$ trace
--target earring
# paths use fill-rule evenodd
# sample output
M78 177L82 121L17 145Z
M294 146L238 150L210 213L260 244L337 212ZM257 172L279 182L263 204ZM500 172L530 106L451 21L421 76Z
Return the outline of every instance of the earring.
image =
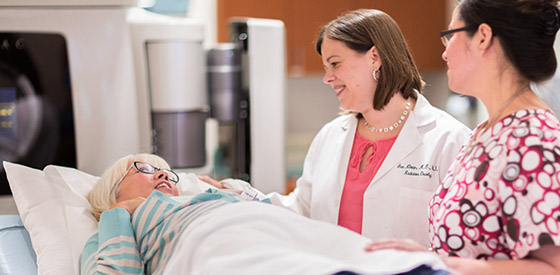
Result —
M373 74L373 78L377 81L379 81L378 77L376 76L379 71L380 73L380 68L378 69L374 69Z

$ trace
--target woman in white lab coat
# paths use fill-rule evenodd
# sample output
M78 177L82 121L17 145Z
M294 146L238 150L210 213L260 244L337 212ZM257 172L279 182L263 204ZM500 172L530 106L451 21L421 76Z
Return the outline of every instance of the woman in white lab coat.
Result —
M428 243L428 230L426 206L432 194L464 142L468 137L469 129L446 113L433 107L421 94L424 85L399 27L391 17L379 10L357 10L343 15L324 26L317 40L317 51L322 57L325 73L323 81L332 87L345 113L324 126L313 140L305 160L302 176L297 180L295 191L286 196L275 193L265 195L246 186L242 194L249 197L266 196L275 204L281 205L310 218L340 225L372 239L391 237L407 237L424 244Z

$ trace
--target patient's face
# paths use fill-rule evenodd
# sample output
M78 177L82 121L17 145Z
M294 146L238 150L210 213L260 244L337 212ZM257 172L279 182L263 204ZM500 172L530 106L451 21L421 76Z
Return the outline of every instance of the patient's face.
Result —
M117 201L122 201L139 197L147 198L155 189L169 196L178 196L178 191L177 186L169 180L169 177L166 171L162 171L160 170L153 174L144 173L137 171L134 167L128 171L128 172L120 184Z

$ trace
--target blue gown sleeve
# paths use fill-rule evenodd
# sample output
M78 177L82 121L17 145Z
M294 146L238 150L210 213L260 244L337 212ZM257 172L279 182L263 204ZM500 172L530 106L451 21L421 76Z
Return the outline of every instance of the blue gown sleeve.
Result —
M98 230L87 242L84 248L81 261L81 274L144 274L144 266L140 257L132 226L130 214L125 210L121 208L115 208L103 212L100 218Z

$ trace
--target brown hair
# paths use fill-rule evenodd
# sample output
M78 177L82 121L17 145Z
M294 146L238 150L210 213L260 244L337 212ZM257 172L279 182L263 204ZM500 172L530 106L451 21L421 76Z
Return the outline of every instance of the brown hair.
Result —
M552 78L557 68L557 62L554 47L554 43L557 31L560 27L560 13L556 0L526 0L522 1L512 0L459 0L459 18L468 26L478 27L481 23L486 23L492 28L492 32L500 41L506 57L518 71L522 75L529 80L537 83ZM476 32L477 28L466 31L471 36Z
M382 65L377 87L375 92L373 106L375 110L381 110L390 100L396 92L401 92L404 98L416 98L415 89L422 93L424 85L406 42L396 22L387 14L381 11L373 9L361 9L345 13L323 27L316 41L316 50L321 55L321 48L324 37L343 42L349 48L360 53L365 53L375 45L380 57Z

